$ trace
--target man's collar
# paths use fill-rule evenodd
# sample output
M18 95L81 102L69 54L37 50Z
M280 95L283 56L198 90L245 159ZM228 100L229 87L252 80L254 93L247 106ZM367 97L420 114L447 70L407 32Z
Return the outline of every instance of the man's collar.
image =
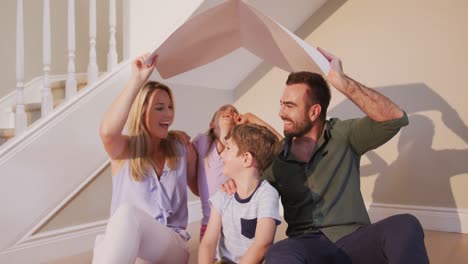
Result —
M316 146L319 147L323 144L327 142L331 138L330 125L328 120L324 123L324 128L321 135L318 140ZM280 155L283 159L287 159L289 152L291 147L292 137L285 137L282 142L283 146L283 150L281 151Z

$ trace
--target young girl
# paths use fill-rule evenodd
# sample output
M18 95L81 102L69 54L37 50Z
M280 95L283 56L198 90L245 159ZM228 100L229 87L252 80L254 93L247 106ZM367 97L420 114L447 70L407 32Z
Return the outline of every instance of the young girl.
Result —
M174 139L167 137L169 128L174 119L174 100L171 90L159 82L147 81L155 67L155 61L150 65L143 64L150 54L146 54L139 57L133 62L131 78L124 89L105 114L100 127L100 136L111 161L113 188L111 214L104 236L96 238L93 263L134 263L137 257L153 263L188 263L189 254L186 241L191 237L185 230L187 225L187 184L196 195L198 191L196 175L196 152L191 145L186 147ZM128 135L121 134L126 122L128 122Z
M198 157L198 186L202 209L202 218L200 232L200 241L203 236L207 226L210 214L210 205L208 200L219 188L225 181L227 177L223 175L223 162L219 154L224 150L224 139L230 130L234 127L239 116L237 109L231 105L223 105L215 112L210 122L209 130L204 134L200 134L193 140L193 144L197 152Z

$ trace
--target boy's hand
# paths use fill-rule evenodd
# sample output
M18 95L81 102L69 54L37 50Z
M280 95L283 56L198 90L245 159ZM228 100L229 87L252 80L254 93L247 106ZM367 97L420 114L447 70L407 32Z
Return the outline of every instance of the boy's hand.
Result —
M231 195L233 195L236 191L236 186L235 182L231 179L229 179L224 183L222 184L220 188L221 190L222 191L227 193Z
M186 132L178 130L172 130L168 132L168 137L173 138L180 142L181 143L186 146L190 145L190 137Z

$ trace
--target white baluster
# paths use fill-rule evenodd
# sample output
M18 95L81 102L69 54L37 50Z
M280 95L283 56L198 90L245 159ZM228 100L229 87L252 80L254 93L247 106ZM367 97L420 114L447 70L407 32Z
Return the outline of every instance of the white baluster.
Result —
M27 126L24 102L24 45L23 12L23 0L17 0L17 12L16 45L16 77L17 81L16 86L16 96L17 94L16 103L15 128L15 136L19 135L25 131Z
M66 99L70 99L76 94L77 90L77 82L75 78L75 15L74 0L68 0L68 29L68 67L68 71L66 85Z
M93 84L91 83L95 82L98 77L98 68L96 54L96 0L90 0L89 5L90 5L89 10L89 28L90 48L89 53L88 76L88 84Z
M51 58L51 46L50 41L51 37L50 28L50 0L44 0L43 3L43 69L44 73L43 80L43 87L41 93L41 116L44 117L53 110L53 102L51 90L50 85L50 81L49 77Z
M116 1L114 0L109 0L109 24L110 28L109 32L110 32L109 44L108 61L107 59L108 65L107 70L110 71L117 65L118 57L116 49Z

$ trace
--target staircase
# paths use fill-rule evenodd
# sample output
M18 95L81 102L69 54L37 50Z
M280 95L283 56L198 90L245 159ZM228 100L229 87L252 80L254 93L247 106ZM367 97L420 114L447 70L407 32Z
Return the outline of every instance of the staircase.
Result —
M64 102L65 98L65 92L66 80L59 80L51 83L51 90L53 101L53 107L55 108L59 105ZM41 118L41 102L31 102L25 104L25 109L27 124L28 127L36 121ZM15 136L15 129L7 126L9 124L0 124L0 146ZM5 116L9 116L13 117L16 112L16 106L14 105L6 108L1 111ZM80 79L77 79L77 90L80 91L87 86L87 81L84 77ZM8 127L1 127L6 126Z
M98 129L102 117L114 98L118 95L130 76L131 66L128 60L118 61L115 52L115 10L110 12L110 35L108 59L107 72L97 75L95 46L96 42L95 32L90 32L90 56L87 74L76 74L74 67L74 45L69 45L67 53L68 64L68 72L59 78L49 76L50 59L44 59L44 76L38 77L24 86L23 68L17 66L17 83L15 91L0 99L0 177L2 181L0 185L0 209L2 216L0 223L0 263L43 263L49 260L71 255L90 249L96 235L104 230L105 219L90 223L68 223L66 227L43 232L39 231L78 195L110 163L99 138ZM171 14L172 21L165 21L162 31L166 34L152 40L156 44L162 42L199 7L202 1L158 1L157 5L165 6L165 13L171 6L176 13ZM192 102L193 98L202 98L196 90L180 89L179 94L187 95L185 106ZM53 109L45 115L40 114L45 93ZM20 50L16 65L23 65L24 56ZM22 0L18 0L18 17L22 19ZM26 128L16 135L15 127L19 123ZM69 5L68 16L73 18L74 14L73 5ZM194 124L196 131L202 131L201 124ZM115 0L109 0L110 8L115 7ZM68 35L69 43L73 43L75 38ZM49 1L44 1L44 10L48 8ZM90 25L93 19L91 14L96 12L90 10ZM47 21L48 13L44 12L44 21ZM42 83L50 83L44 90ZM76 80L76 86L67 84ZM23 35L22 30L18 30L18 35ZM45 38L50 38L50 34L44 34ZM22 114L23 119L17 122ZM16 45L21 50L22 45Z
M0 146L8 140L14 137L15 133L14 128L1 128L0 131Z
M97 54L96 49L96 1L89 1L89 41L88 73L80 74L75 72L75 2L82 6L84 1L76 2L72 0L66 1L66 35L51 31L50 0L39 1L43 4L43 9L37 10L37 16L42 18L43 27L42 38L42 75L31 80L25 80L25 66L31 63L24 52L24 40L29 39L30 35L24 38L25 32L23 26L23 0L17 0L16 45L16 89L0 99L0 192L2 218L0 225L0 263L40 263L51 257L78 251L89 244L88 238L95 237L94 230L100 230L101 225L93 224L82 225L70 223L64 228L41 233L37 232L76 196L108 165L108 158L101 145L97 131L100 119L112 99L116 97L125 82L129 78L130 68L128 62L118 62L116 35L116 0L108 0L109 6L108 28L109 40L108 49ZM55 34L66 39L67 51L61 59L67 62L66 72L61 72L62 76L50 76L50 69L58 70L51 63L51 34ZM96 56L107 57L107 72L99 74ZM34 5L29 1L24 1L28 8ZM61 52L56 51L53 56L60 56ZM61 246L65 246L64 250L56 249ZM86 14L77 13L81 18Z

